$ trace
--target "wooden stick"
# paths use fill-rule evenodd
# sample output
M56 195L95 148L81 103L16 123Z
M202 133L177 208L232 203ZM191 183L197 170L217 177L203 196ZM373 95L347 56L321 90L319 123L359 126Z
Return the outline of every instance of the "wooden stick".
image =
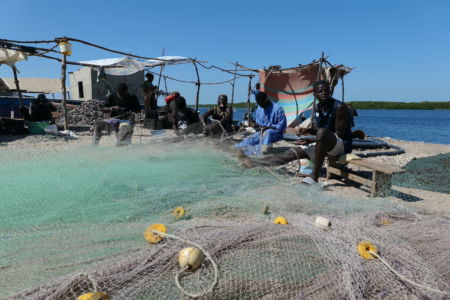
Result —
M316 109L316 98L314 97L313 105L313 109L312 114L310 125L307 127L314 128L315 126L314 121ZM322 64L324 60L324 52L322 51L321 59L320 60L318 72L317 77L317 82L319 80L321 76L320 75L322 67Z
M19 95L19 107L23 107L23 101L22 94L20 88L18 79L16 66L14 65L15 66L11 67L13 71L15 84L17 90Z
M251 76L249 77L248 90L246 109L246 113L248 117L249 127L250 125L250 108L251 98L252 80L253 76ZM245 123L245 116L244 114L244 120L243 120Z
M238 62L236 61L235 69L232 83L232 87L231 104L231 108L233 108L234 100L235 84L236 80L236 76L237 66Z
M195 110L198 111L199 101L200 86L201 84L199 75L198 68L195 61L193 59L193 64L195 68L197 79L197 84L196 82L197 88L196 99Z
M68 120L67 115L66 96L66 67L67 69L66 62L66 55L63 54L62 60L61 73L62 77L61 78L62 90L62 94L63 98L62 101L64 120L64 129L67 130L68 130Z
M341 72L341 78L342 94L342 102L345 102L345 95L344 91L345 93L344 84L344 76Z

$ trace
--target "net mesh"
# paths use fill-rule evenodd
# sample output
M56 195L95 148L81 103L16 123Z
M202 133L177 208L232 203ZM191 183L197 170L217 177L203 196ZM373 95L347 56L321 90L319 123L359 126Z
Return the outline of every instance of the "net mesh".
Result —
M143 231L152 223L165 223L169 233L202 246L212 257L219 269L217 286L209 293L215 274L211 263L207 258L197 271L180 273L180 285L190 293L203 293L203 299L397 299L402 298L441 299L445 296L415 287L400 280L379 261L361 259L355 247L362 240L373 241L383 257L399 272L411 280L448 292L449 268L446 262L450 254L450 221L443 217L420 215L387 199L351 200L327 194L317 189L300 186L294 179L271 173L264 169L243 170L231 156L217 149L194 142L168 143L160 141L145 145L133 145L125 148L83 147L64 153L34 153L27 158L5 163L0 174L0 181L8 184L1 190L5 200L0 215L0 299L73 299L87 292L103 291L115 299L189 299L177 288L174 278L179 271L178 252L191 244L167 237L154 246L143 238ZM327 216L333 222L330 231L317 228L313 225L316 215ZM171 213L176 206L184 207L187 214L178 221ZM272 224L273 219L282 214L289 222L288 226Z

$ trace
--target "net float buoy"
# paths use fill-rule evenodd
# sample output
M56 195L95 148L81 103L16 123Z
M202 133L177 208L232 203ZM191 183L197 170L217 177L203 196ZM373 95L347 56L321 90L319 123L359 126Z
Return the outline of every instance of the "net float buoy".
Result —
M360 241L362 242L358 243L357 248L358 254L365 259L370 260L377 258L372 254L370 252L378 253L376 246L370 242L366 241Z
M176 219L180 219L184 216L185 212L185 209L183 207L179 206L174 209L172 213Z
M384 218L381 220L381 224L383 225L387 225L391 224L391 222L388 218Z
M166 233L167 231L167 229L165 225L163 224L154 224L150 226L149 226L144 233L144 238L150 243L155 244L162 240L164 235L161 236L160 234L154 232L153 230L155 230L162 233Z
M275 224L281 224L285 225L288 224L288 220L287 222L286 218L280 216L280 217L275 218L273 222Z
M182 268L188 268L188 270L192 270L193 271L197 269L202 263L204 258L204 254L197 248L193 247L189 247L182 249L179 253L179 266Z
M326 218L319 216L318 216L315 221L314 226L321 229L329 229L331 226L331 222Z
M111 299L110 296L105 293L101 292L88 292L90 293L86 293L77 297L77 300L109 300Z

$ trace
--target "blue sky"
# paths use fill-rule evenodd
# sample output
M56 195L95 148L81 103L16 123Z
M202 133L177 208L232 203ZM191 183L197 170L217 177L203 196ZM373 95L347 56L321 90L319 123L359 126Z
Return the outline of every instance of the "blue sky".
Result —
M290 67L319 58L322 51L326 53L332 63L340 63L356 68L345 80L346 100L417 101L450 101L450 1L299 1L148 1L48 1L16 0L3 2L0 23L0 37L15 40L46 40L65 35L99 44L114 49L150 57L160 56L164 47L167 55L191 56L227 68L232 68L229 62L236 61L252 68L259 68L275 64ZM27 62L17 64L22 77L60 77L59 63L39 58L32 58ZM119 56L76 44L73 48L74 55L69 59L77 61ZM218 86L201 86L200 103L214 103L217 95L222 93L231 94L231 86L227 84ZM167 75L188 80L196 80L193 65L167 67L165 71ZM178 90L185 95L189 103L195 102L195 86L175 83L168 80L168 90ZM220 72L200 69L201 81L225 81L230 76ZM245 101L248 81L244 79L237 81L236 101ZM0 72L1 77L12 77L10 69L2 65ZM341 98L339 87L335 98Z

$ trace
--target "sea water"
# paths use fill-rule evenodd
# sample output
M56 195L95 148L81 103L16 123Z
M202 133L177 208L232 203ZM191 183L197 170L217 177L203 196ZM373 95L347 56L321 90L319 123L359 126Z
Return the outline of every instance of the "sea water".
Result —
M360 129L364 131L367 135L375 137L389 137L394 139L441 144L450 144L450 110L369 110L363 109L358 111L358 117L354 117L355 125L353 130ZM237 108L234 112L234 120L242 121L245 113L245 109ZM205 108L200 108L201 113L207 110Z

